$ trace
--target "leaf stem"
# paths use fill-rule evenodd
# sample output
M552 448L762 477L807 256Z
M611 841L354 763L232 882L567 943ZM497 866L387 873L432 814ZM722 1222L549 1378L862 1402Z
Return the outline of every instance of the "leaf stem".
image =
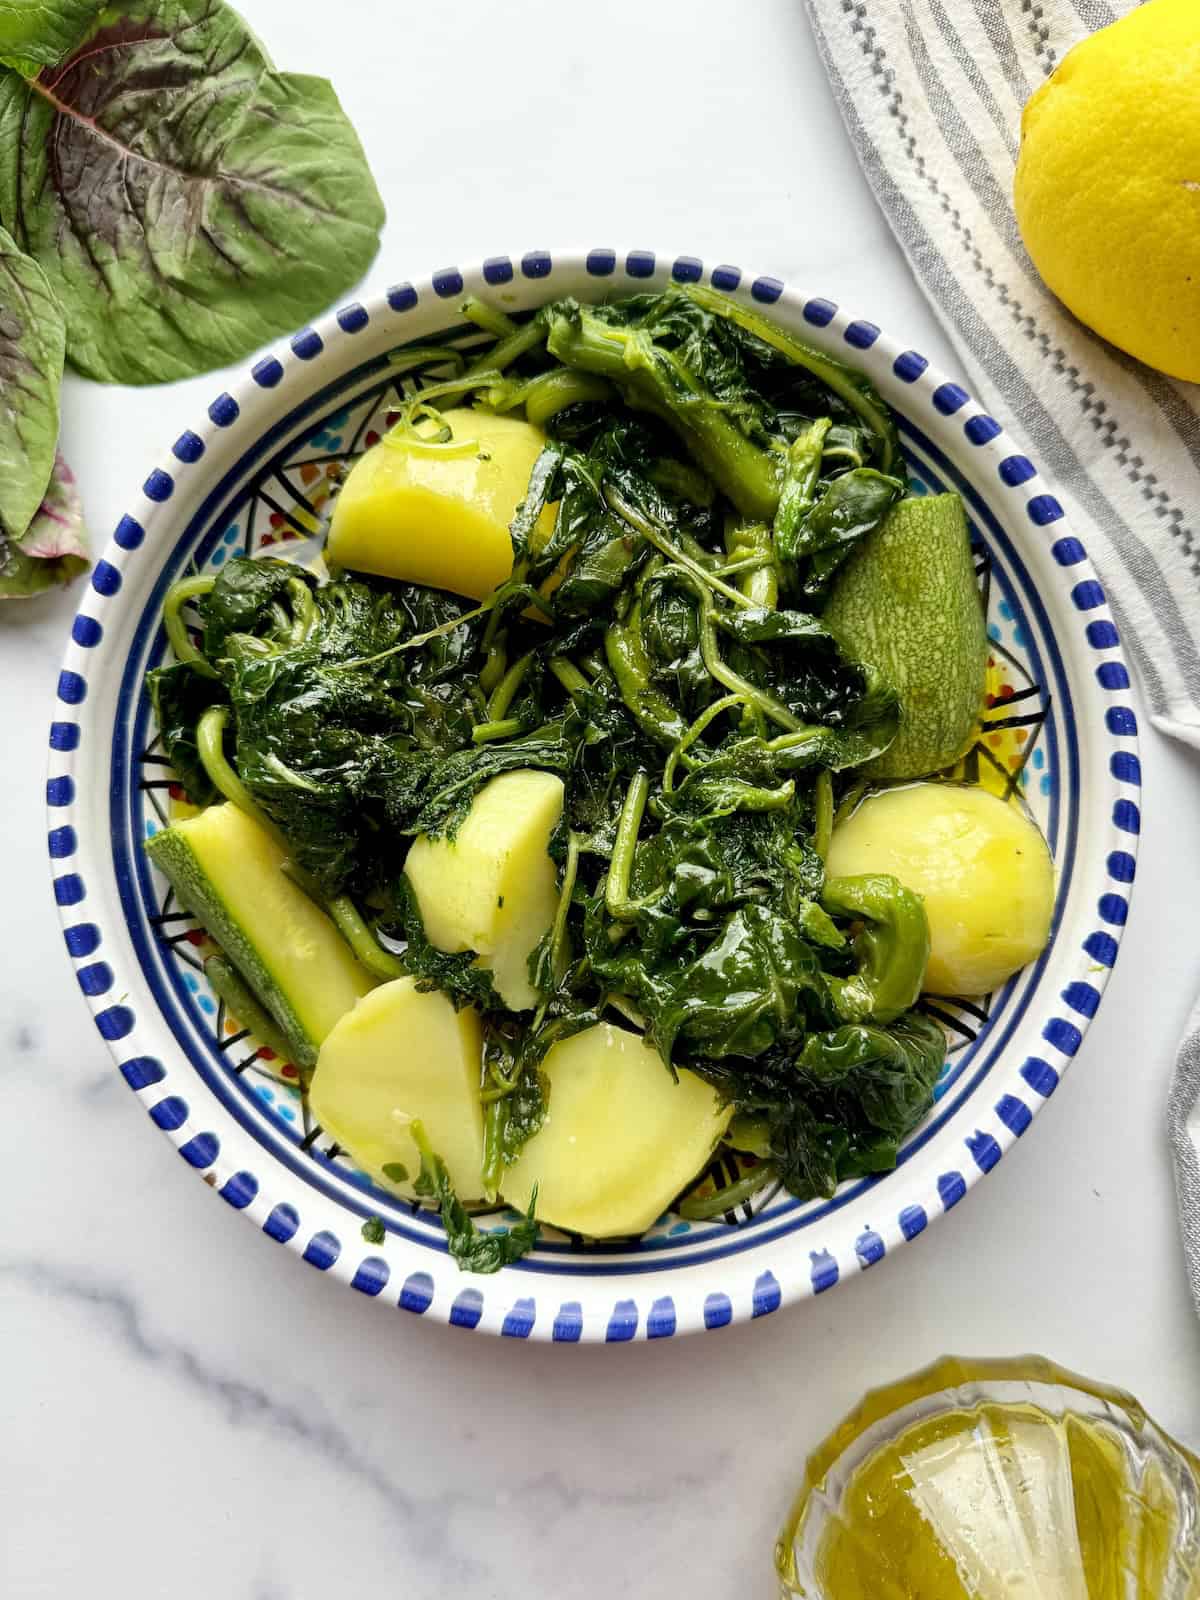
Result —
M191 600L211 592L216 582L215 577L198 575L175 582L164 597L163 620L167 637L177 661L190 665L199 675L215 680L218 675L215 669L191 640L181 614L182 607Z

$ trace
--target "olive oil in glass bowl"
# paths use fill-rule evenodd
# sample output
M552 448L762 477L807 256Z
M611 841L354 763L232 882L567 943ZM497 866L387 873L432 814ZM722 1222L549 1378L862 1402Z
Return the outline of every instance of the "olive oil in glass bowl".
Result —
M1032 1357L1007 1360L943 1359L921 1373L869 1394L809 1459L803 1485L775 1551L781 1600L1173 1600L1200 1598L1200 1460L1159 1430L1132 1397Z

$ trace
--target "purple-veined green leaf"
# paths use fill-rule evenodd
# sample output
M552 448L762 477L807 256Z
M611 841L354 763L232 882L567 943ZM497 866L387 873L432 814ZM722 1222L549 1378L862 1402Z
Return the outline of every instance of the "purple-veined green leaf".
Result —
M58 397L64 363L64 327L62 313L39 264L21 252L8 234L0 227L0 531L15 537L25 532L39 506L53 467L58 433Z
M81 502L73 475L60 454L56 452L51 477L41 504L25 532L18 538L10 538L0 528L0 599L27 598L58 584L66 584L89 567L89 561Z
M41 263L65 311L69 361L101 381L144 383L180 378L240 358L266 340L302 324L359 278L375 254L384 211L356 135L325 80L276 72L242 19L218 0L125 0L102 11L67 55L31 78L0 68L0 209L22 247Z

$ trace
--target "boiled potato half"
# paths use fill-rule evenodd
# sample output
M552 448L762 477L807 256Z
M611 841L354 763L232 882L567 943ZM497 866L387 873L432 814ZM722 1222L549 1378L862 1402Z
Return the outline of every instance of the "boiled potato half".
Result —
M311 1109L327 1133L347 1149L365 1172L410 1196L421 1160L410 1130L412 1120L421 1120L431 1146L440 1156L460 1197L469 1198L480 1195L483 1152L483 1120L479 1093L483 1036L478 1014L470 1007L457 1011L444 992L418 992L414 978L402 977L376 988L342 1017L322 1044L309 1094ZM399 1165L408 1175L404 1180L383 1170Z
M506 1006L516 1011L534 1008L539 997L528 976L528 957L552 924L557 907L556 870L546 848L563 809L564 785L558 776L534 770L520 770L496 776L480 790L453 838L417 836L410 849L404 870L415 893L426 937L437 949L450 953L473 950L491 972L493 985Z
M949 996L973 996L989 993L1041 953L1049 938L1055 891L1053 864L1043 835L1020 808L983 789L944 783L923 783L871 795L834 833L827 862L830 876L888 872L923 898L930 929L931 951L923 986L926 992Z
M508 527L526 492L531 470L546 441L542 431L521 419L456 407L441 414L454 433L449 450L387 436L366 452L353 467L335 501L326 553L329 564L446 590L481 600L510 576L514 558ZM542 538L553 530L554 512L546 507L537 526Z
M639 1035L602 1023L551 1047L542 1066L549 1084L546 1120L505 1173L502 1192L510 1204L525 1210L537 1185L536 1216L564 1229L595 1238L643 1233L705 1164L730 1121L730 1108L722 1106L715 1090L692 1072L680 1069L677 1082L658 1055Z

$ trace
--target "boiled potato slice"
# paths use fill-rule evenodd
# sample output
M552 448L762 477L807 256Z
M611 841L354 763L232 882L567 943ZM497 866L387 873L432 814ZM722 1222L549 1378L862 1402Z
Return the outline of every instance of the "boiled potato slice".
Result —
M645 1230L703 1167L729 1123L731 1108L722 1106L714 1089L693 1073L681 1069L676 1082L658 1055L639 1035L602 1023L553 1046L542 1065L550 1084L546 1120L505 1173L502 1192L510 1204L525 1210L537 1185L536 1216L567 1230L595 1237L635 1235Z
M834 833L827 862L830 876L889 873L923 897L930 929L931 951L924 982L927 993L969 996L989 993L1042 951L1049 937L1054 899L1054 871L1047 845L1039 830L1018 807L983 789L943 783L925 783L884 791L868 798Z
M347 1149L364 1171L411 1196L421 1160L409 1129L412 1120L421 1120L432 1148L440 1155L458 1194L465 1199L480 1195L483 1152L483 1120L479 1094L482 1052L480 1016L470 1007L457 1011L447 996L439 991L418 992L414 978L402 977L376 988L340 1019L323 1043L308 1096L312 1111L327 1133ZM399 1164L408 1172L407 1181L384 1175L384 1167Z
M532 1009L539 998L528 976L528 957L553 922L557 905L556 870L546 848L563 809L564 787L559 777L539 771L522 770L499 775L481 789L454 838L417 837L410 849L404 868L417 899L425 934L434 947L449 953L474 950L491 973L495 989L510 1010Z
M524 499L532 467L546 442L544 433L523 420L456 407L442 414L462 452L413 447L386 437L366 452L352 469L335 501L326 555L330 564L442 589L481 600L510 576L514 557L508 528L519 503ZM555 516L548 507L539 519L538 532L548 538Z

